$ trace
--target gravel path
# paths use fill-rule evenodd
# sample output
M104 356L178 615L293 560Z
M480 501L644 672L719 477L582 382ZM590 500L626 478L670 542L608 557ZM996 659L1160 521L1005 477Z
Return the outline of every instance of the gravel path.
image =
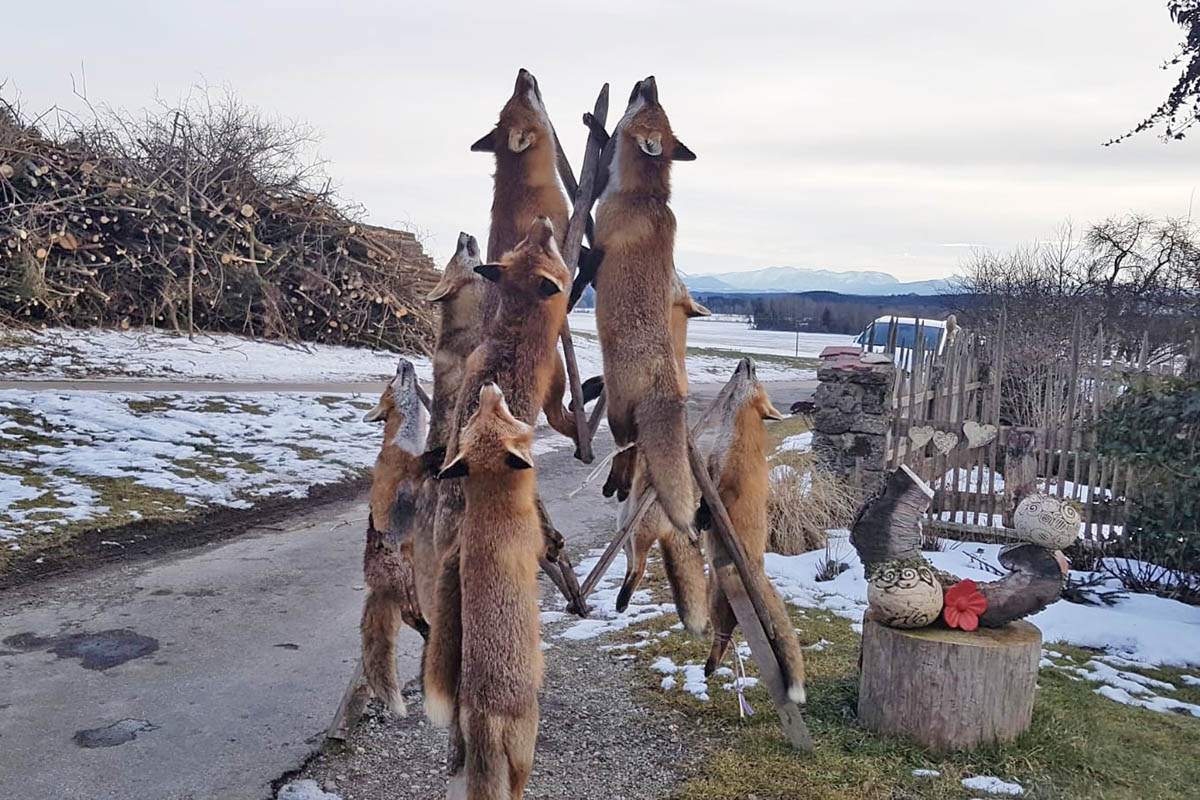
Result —
M573 641L554 637L555 631L571 622L546 623L543 638L552 644L546 652L546 678L541 700L539 734L535 764L526 793L527 800L662 800L687 775L701 755L698 741L678 733L684 718L674 711L642 705L633 696L632 664L597 649L598 640ZM345 745L333 747L313 758L293 780L308 778L346 800L444 800L446 732L430 725L421 712L419 690L413 681L406 692L411 714L403 719L369 711Z

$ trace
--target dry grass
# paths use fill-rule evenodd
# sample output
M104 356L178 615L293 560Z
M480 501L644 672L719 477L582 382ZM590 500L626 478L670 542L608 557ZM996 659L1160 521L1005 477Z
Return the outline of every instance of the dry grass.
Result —
M776 454L772 461L773 466L788 466L791 470L774 470L768 497L768 517L771 534L769 550L784 555L796 555L825 547L826 529L843 528L849 525L857 508L857 493L851 486L819 465L811 452L786 451Z

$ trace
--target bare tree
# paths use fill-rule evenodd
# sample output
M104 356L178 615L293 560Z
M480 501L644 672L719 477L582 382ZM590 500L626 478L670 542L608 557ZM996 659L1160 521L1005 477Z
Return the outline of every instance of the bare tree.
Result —
M1006 314L1006 376L1021 386L1014 386L1006 412L1016 424L1043 424L1047 413L1062 417L1066 410L1049 407L1040 393L1047 372L1069 352L1077 316L1083 337L1103 336L1106 359L1131 366L1145 359L1148 364L1172 364L1187 353L1200 319L1200 234L1191 222L1172 219L1157 220L1132 214L1091 225L1081 236L1065 224L1054 237L1004 253L978 251L964 265L960 289L967 294L946 299L956 302L960 322L979 331L996 330L1001 314Z
M1200 119L1200 0L1168 0L1167 7L1172 20L1183 28L1185 35L1178 52L1163 65L1162 69L1171 69L1182 64L1182 70L1177 81L1164 102L1132 130L1104 144L1109 145L1118 143L1136 134L1162 126L1161 138L1165 141L1183 139L1188 129Z

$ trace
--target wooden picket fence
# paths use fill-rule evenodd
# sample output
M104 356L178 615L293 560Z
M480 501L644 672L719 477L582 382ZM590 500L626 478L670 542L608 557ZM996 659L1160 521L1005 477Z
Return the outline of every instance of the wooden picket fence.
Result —
M1081 505L1084 542L1098 542L1123 531L1130 499L1137 487L1137 477L1129 464L1098 454L1094 422L1127 382L1129 373L1146 365L1112 364L1102 330L1092 337L1076 317L1070 341L1057 357L1036 365L1012 363L1017 354L1010 352L1004 317L995 330L984 332L958 329L938 336L937 344L927 346L925 332L919 320L912 347L896 347L895 324L886 344L872 348L891 354L898 368L892 394L892 420L887 454L889 469L905 463L935 490L929 521L942 532L1004 537L1017 502L1028 493L1040 492L1070 498Z

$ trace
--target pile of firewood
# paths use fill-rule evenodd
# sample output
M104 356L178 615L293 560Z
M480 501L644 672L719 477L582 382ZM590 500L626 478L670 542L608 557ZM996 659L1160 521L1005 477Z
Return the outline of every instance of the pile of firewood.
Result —
M264 118L228 98L214 102L206 95L199 104L191 101L137 117L97 112L87 122L70 117L51 133L0 99L0 323L83 327L151 325L178 331L227 331L259 337L387 348L407 352L426 352L433 335L433 314L424 298L438 276L413 235L364 225L339 205L317 169L301 158L310 141L303 131Z

